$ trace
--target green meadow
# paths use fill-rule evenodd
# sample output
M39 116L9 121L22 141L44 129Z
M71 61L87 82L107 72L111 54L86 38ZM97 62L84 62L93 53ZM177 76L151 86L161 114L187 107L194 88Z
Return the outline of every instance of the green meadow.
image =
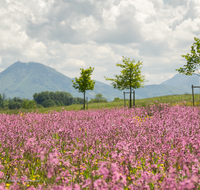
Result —
M160 103L167 103L170 107L176 105L181 105L184 100L186 102L185 106L193 106L192 94L185 94L183 95L170 95L157 97L142 99L136 99L135 102L135 107L144 107L146 108L154 104L156 105ZM21 108L16 110L2 109L0 109L0 114L19 114L19 111L25 113L32 112L43 113L51 111L49 110L54 110L58 112L63 108L66 110L82 110L83 108L83 104L73 104L69 106L54 107L42 108L38 108L36 107L32 109L25 109ZM87 106L87 102L85 105L86 110L89 109L98 109L107 108L111 109L115 107L121 108L124 107L124 101L125 100L121 99L120 100L112 102L91 103L88 103L88 109ZM194 94L194 100L195 106L200 106L200 94ZM129 107L129 99L126 99L126 107ZM133 100L132 103L133 105Z

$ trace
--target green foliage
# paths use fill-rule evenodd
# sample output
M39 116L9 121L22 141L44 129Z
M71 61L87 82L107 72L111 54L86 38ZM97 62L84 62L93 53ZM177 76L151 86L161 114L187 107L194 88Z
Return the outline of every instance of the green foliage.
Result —
M14 97L13 100L15 102L23 103L22 102L23 100L18 97Z
M117 102L123 100L118 97L114 97L116 98L113 100L113 102Z
M58 106L64 106L64 103L62 101L54 100L54 101L57 107Z
M50 99L46 99L48 100L43 101L41 105L46 108L47 107L52 107L56 105L54 101Z
M85 110L85 91L88 90L93 90L94 88L94 84L96 83L92 80L91 80L90 76L94 69L94 68L89 67L89 69L84 70L83 68L79 69L81 70L81 75L79 79L76 77L75 76L76 81L75 83L72 79L73 86L74 88L80 90L78 91L84 93L84 107L83 107Z
M58 91L54 92L44 91L46 92L36 93L33 96L34 100L22 99L18 98L20 97L15 97L12 99L9 98L8 100L5 99L5 95L4 92L2 96L0 93L0 107L6 109L21 109L19 108L28 109L34 109L37 105L37 108L44 108L58 106L67 106L72 104L73 103L79 104L83 104L84 100L81 98L73 98L73 97L70 93L66 92L60 92Z
M83 108L82 106L80 110L85 110L84 106Z
M40 104L36 104L36 107L39 108L45 108Z
M9 99L8 108L11 109L19 109L22 105L23 100L18 97L14 97L13 99Z
M6 96L4 92L2 95L3 102L4 101L6 100Z
M119 90L130 89L130 87L134 88L134 89L142 87L145 87L140 84L143 82L144 82L144 76L141 76L141 70L140 65L142 65L142 61L141 63L139 60L137 64L132 64L136 62L135 61L134 59L131 63L129 58L128 61L125 57L125 59L123 59L124 64L115 64L120 67L124 69L121 71L122 75L116 75L114 76L118 79L111 79L104 77L107 80L113 81L115 82L111 83L114 87L114 88L118 88Z
M10 100L9 103L8 107L10 108L8 109L19 109L21 107L21 103L19 102L13 101L15 100Z
M197 42L195 44L194 42L192 47L191 45L191 54L186 53L188 54L186 55L182 55L183 58L184 56L187 61L187 65L184 65L185 68L176 69L174 69L180 73L187 75L192 75L192 73L194 73L196 69L200 64L200 39L199 39L195 37L194 36L194 40ZM195 47L196 49L193 48Z
M76 97L75 99L74 97L74 102L72 103L77 104L84 104L84 99L82 98Z
M43 101L50 99L49 92L50 91L44 91L46 92L36 93L34 94L33 97L36 103L37 102L38 104L42 104Z
M27 109L34 108L35 106L35 101L33 100L28 101L30 100L24 100L22 104L22 108Z
M2 95L0 93L0 107L4 108L4 104Z
M192 97L187 95L166 95L168 96L163 96L150 98L142 99L136 99L136 107L144 107L148 108L149 105L153 105L155 101L159 102L155 104L162 103L166 103L170 105L168 106L174 106L174 105L179 103L185 101L187 102L186 106L192 106ZM116 108L123 108L124 106L124 100L122 100L118 102L111 101L113 102L109 102L95 103L91 103L88 109L91 110L100 110L103 108L113 109ZM54 110L58 112L59 112L62 110L63 106L61 107L43 108L43 106L37 104L37 109L39 112L40 113L44 113L50 110ZM4 109L0 109L0 113L3 114L19 114L19 110L10 110L7 107L9 100L6 100L5 102L6 106ZM78 111L82 108L83 110L83 105L77 104L73 104L69 106L65 106L64 108L69 111L73 110ZM33 112L37 111L33 108L31 109L26 110L26 112ZM194 94L195 102L196 104L196 101L199 96L199 94Z
M81 100L80 100L81 98L78 99L74 98L73 97L70 93L61 91L62 92L57 91L55 92L49 91L51 92L47 91L45 92L35 93L33 96L34 99L37 104L45 105L44 107L48 105L53 105L53 101L54 102L54 105L59 106L66 106L71 105L74 101L74 100L72 99L77 99L75 100L76 102L80 102ZM83 98L82 101L82 102L83 102ZM47 101L48 99L49 101ZM51 99L52 101L50 101Z
M101 96L103 95L99 93L100 94L96 94L95 98L90 100L89 103L96 103L103 102L107 102L107 99Z
M7 107L8 109L9 104L9 100L5 100L2 102L2 106L4 106L1 108L6 108Z
M136 88L145 87L141 84L145 81L144 76L141 75L141 70L140 66L143 64L139 60L137 64L132 64L136 62L134 61L136 60L130 61L129 57L128 59L124 58L126 59L123 59L124 64L115 64L120 67L124 69L120 72L123 74L119 75L115 75L116 79L111 79L104 77L107 80L113 81L115 82L111 83L115 89L116 88L120 90L129 89L130 89L130 94L131 92L131 88L138 89ZM131 95L130 96L130 109L131 107ZM122 56L123 58L125 57L123 56Z

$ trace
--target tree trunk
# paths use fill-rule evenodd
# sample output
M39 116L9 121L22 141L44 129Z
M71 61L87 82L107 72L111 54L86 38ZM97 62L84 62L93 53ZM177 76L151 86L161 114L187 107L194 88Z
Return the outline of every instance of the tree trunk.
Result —
M131 85L130 88L130 109L132 107L131 102L132 102L131 99Z
M85 90L84 92L84 111L85 109Z

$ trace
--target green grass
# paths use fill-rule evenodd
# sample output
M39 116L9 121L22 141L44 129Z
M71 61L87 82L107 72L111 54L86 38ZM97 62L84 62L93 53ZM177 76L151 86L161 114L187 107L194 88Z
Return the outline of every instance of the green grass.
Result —
M135 102L135 107L146 107L150 105L161 103L167 103L171 106L175 105L181 102L186 101L186 106L192 106L193 104L192 99L192 95L190 94L185 94L183 95L172 95L156 97L143 99L136 99ZM53 107L43 108L23 109L14 110L4 109L0 109L0 114L19 114L19 111L25 113L32 112L36 112L38 109L38 113L46 113L50 111L50 110L61 111L62 108L65 108L65 110L76 110L78 111L82 109L83 107L83 105L79 104L72 104L74 105L67 106ZM88 109L97 110L95 109L107 108L111 109L115 107L122 108L124 107L124 100L119 100L121 101L114 102L92 103L88 103ZM195 94L194 96L195 104L196 106L200 105L200 94ZM127 98L126 100L126 106L128 106L129 105L128 100ZM87 103L85 106L87 111ZM156 100L159 103L155 103Z

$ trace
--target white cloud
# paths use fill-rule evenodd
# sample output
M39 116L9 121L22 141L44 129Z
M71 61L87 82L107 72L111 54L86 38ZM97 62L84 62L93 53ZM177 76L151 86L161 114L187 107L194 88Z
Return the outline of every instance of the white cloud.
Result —
M25 49L23 53L24 53L25 56L33 58L31 57L37 57L41 59L42 58L46 56L46 52L47 48L45 44L42 42L31 42L33 43L28 46L27 45L27 49Z
M75 22L71 25L70 26L73 30L80 31L81 33L80 35L84 33L86 36L90 36L91 35L98 30L99 26L99 25L94 19L91 15L88 17L83 18L80 20Z
M122 56L132 59L143 62L142 75L145 75L145 79L150 81L145 84L158 84L170 78L177 73L176 69L186 64L186 60L180 55L190 53L190 48L194 41L194 37L200 38L200 21L199 16L200 0L168 0L104 0L100 1L88 0L65 1L63 0L31 0L27 1L23 0L8 0L1 2L0 13L0 39L1 65L0 70L5 69L11 64L14 63L19 55L21 61L27 62L32 61L40 62L52 67L71 78L79 77L80 68L85 68L94 67L92 78L110 85L110 81L105 81L104 76L111 78L120 73L121 68L117 67L115 63L122 63Z

